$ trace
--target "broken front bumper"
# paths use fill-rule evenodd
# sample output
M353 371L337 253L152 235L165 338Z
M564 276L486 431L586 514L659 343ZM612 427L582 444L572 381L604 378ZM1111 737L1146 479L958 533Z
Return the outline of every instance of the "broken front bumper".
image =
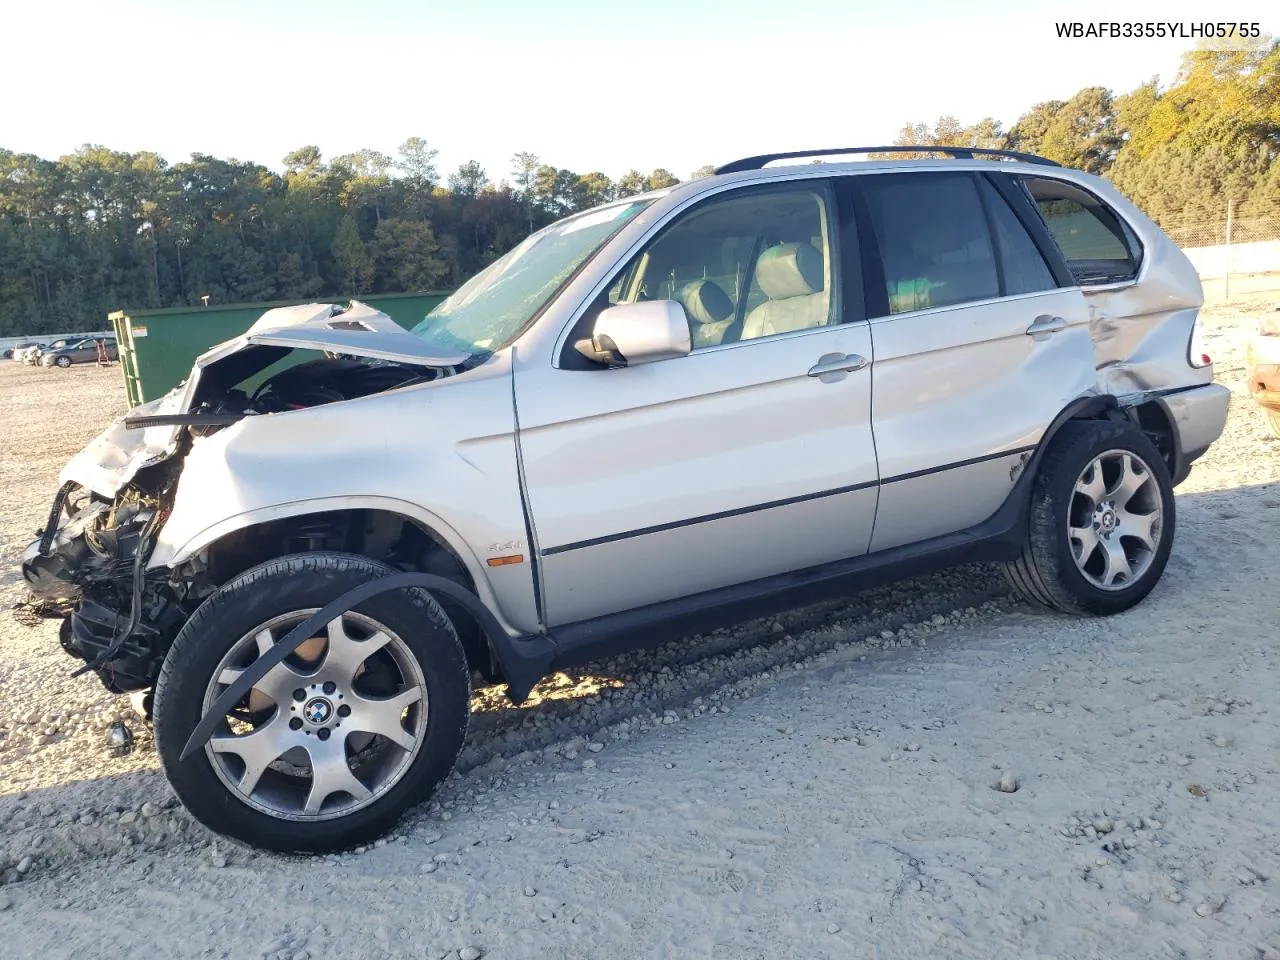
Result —
M151 688L154 684L163 655L160 649L160 633L152 626L140 622L130 633L111 658L95 671L106 688L115 694ZM128 627L129 617L92 600L83 600L69 617L63 621L59 634L60 642L66 653L92 664L112 647L118 632Z
M152 528L158 523L154 509L119 500L110 507L100 502L88 503L64 518L65 486L56 500L48 524L60 524L27 547L22 558L22 575L35 602L29 606L40 616L62 616L59 638L64 651L88 664L110 691L121 693L153 686L167 645L181 625L180 615L162 573L148 577L144 567Z

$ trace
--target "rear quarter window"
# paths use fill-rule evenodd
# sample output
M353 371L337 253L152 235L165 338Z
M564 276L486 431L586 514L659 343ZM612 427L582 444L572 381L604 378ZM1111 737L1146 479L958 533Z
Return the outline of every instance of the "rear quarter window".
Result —
M1096 196L1073 184L1046 178L1024 177L1022 181L1052 237L1060 250L1074 279L1083 286L1120 282L1136 278L1142 259L1142 249L1135 235L1122 218Z

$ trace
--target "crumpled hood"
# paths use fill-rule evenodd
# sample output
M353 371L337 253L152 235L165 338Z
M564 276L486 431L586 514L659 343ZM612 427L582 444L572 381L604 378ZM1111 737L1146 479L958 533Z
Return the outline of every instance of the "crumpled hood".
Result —
M116 421L67 463L59 478L60 484L72 481L104 497L113 498L142 468L163 461L175 452L182 427L160 426L131 430L126 423L132 417L188 413L199 389L202 373L228 357L258 347L309 349L429 367L459 366L470 357L466 352L448 352L400 327L391 317L361 302L352 300L350 304L315 303L277 308L265 312L243 335L214 346L196 359L190 376L162 397L138 406Z
M359 301L352 301L350 306L317 303L279 308L267 311L241 336L213 347L196 360L196 370L205 368L229 355L256 345L320 350L425 366L453 366L467 361L469 354L465 352L449 352L405 330L387 315Z
M120 417L67 463L59 477L59 485L72 481L110 499L142 468L168 458L174 451L179 430L175 427L155 427L141 430L129 429L125 422L127 416L185 413L185 382L162 397L135 407L124 417Z

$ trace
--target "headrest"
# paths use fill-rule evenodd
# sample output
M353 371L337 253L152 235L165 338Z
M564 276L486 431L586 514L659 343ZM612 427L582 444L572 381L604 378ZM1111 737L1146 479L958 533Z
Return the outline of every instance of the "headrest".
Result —
M823 270L823 257L817 249L807 242L779 244L768 249L761 254L756 267L756 280L761 289L770 300L775 300L812 294L822 291L824 287Z
M734 313L734 306L725 292L713 281L702 279L687 283L680 288L675 297L683 305L690 322L698 324L715 324L730 319Z

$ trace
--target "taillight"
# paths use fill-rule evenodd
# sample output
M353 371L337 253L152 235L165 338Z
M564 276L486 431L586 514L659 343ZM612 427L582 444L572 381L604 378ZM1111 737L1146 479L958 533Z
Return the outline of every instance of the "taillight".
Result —
M1192 368L1203 368L1211 365L1212 361L1204 348L1198 316L1193 322L1193 326L1188 348L1188 362Z

